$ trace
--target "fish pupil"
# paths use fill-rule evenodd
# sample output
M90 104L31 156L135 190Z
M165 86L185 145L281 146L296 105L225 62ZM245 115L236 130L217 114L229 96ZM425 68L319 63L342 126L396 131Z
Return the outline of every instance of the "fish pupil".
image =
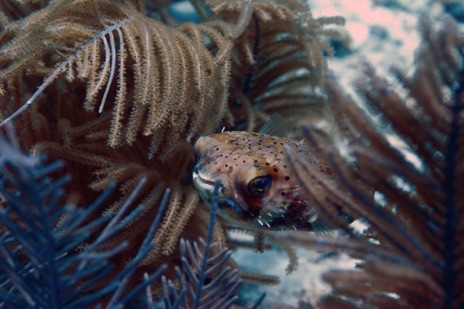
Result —
M260 191L265 189L266 185L266 180L262 179L263 180L258 180L253 183L255 184L253 184L256 190L260 190Z
M262 196L265 192L267 188L270 184L272 180L270 176L268 175L264 175L266 176L260 176L256 177L249 182L247 186L248 191L251 195L256 197L258 196Z

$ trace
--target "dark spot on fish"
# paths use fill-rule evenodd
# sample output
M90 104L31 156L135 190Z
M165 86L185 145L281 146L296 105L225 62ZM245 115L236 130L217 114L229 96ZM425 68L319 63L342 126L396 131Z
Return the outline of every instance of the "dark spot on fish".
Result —
M234 160L237 160L237 158L234 158Z
M272 148L269 146L265 147L268 148Z
M281 192L281 195L284 196L287 194L285 192Z
M274 142L273 142L274 145L278 143Z
M225 156L225 158L228 158L228 156Z
M286 176L285 179L287 181L291 178L288 176Z
M246 160L243 160L243 163L246 163Z
M228 167L228 164L226 164L225 167Z
M218 149L220 148L216 148L216 151L220 150Z
M256 162L258 162L258 160L253 161Z
M284 165L282 166L285 168L288 166Z
M278 172L278 169L276 168L274 168L274 172L278 173L276 172Z
M269 166L269 164L270 163L266 162L266 165Z
M281 143L279 144L283 146L285 144Z
M215 166L216 165L219 163L215 162Z

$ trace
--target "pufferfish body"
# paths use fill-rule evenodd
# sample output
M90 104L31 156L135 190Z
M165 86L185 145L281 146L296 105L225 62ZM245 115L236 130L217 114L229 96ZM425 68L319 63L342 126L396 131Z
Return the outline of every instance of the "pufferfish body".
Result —
M313 155L306 145L286 138L261 133L249 132L232 131L221 133L205 135L199 138L194 147L197 162L193 171L193 180L203 200L209 204L214 187L215 180L219 180L220 184L218 196L219 206L219 214L231 223L243 226L265 228L273 230L295 229L302 230L313 230L318 220L317 216L304 197L288 163L288 159L285 153L285 147L290 147L295 155L301 156L313 164L318 164L322 171L327 171L326 167L316 162Z

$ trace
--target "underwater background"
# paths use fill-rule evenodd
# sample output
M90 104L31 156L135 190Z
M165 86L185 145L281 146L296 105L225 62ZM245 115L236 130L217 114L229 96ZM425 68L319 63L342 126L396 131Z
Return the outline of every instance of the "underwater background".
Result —
M459 190L462 183L464 83L464 4L454 0L390 1L386 0L282 1L127 1L69 0L25 2L8 0L0 5L0 113L2 137L0 143L0 308L134 307L149 308L315 308L458 308L462 306L463 248L458 241L463 229L464 201ZM292 231L270 232L230 224L216 215L217 203L203 204L190 180L195 158L191 147L199 136L221 130L256 131L276 112L284 117L290 138L306 143L331 171L329 177L287 151L293 174L320 216L339 229L317 233ZM338 218L344 212L356 219L352 225Z

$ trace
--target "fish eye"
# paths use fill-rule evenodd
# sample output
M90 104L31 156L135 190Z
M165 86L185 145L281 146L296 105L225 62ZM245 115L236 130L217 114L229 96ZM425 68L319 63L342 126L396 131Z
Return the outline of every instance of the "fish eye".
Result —
M259 176L254 178L248 183L247 188L249 194L256 197L262 196L266 191L266 190L269 186L271 184L272 180L271 176L267 175L263 176Z

